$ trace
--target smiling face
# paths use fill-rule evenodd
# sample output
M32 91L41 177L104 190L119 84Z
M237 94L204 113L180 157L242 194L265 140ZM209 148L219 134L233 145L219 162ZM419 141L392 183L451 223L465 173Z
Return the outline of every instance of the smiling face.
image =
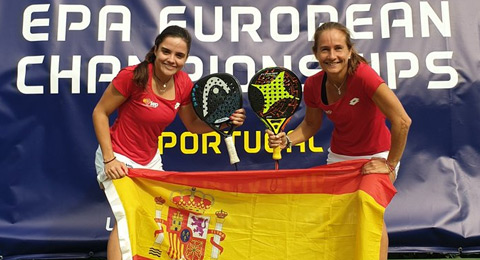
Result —
M348 60L352 54L352 50L347 46L346 39L346 35L342 31L335 29L329 29L324 31L320 34L318 36L315 53L314 52L315 56L319 62L322 69L329 75L335 77L343 78L347 72L348 66Z
M156 58L155 61L155 67L157 76L162 77L169 78L177 72L182 69L186 62L188 55L188 46L186 42L183 38L179 37L167 36L163 40L156 48L155 53Z

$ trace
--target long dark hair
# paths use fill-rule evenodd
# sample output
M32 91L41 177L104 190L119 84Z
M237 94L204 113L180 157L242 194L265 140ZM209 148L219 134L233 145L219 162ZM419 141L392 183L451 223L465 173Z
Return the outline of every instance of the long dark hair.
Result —
M147 84L149 75L148 74L148 63L154 63L156 58L155 51L165 38L170 37L177 37L183 39L187 44L187 57L189 53L191 45L191 37L188 31L181 27L174 25L175 26L170 26L164 29L156 38L154 44L151 48L149 52L145 55L145 59L135 68L133 80L135 84L145 89Z
M355 71L360 63L365 62L363 63L368 63L366 59L360 55L358 53L354 46L349 30L343 25L339 23L335 22L326 22L316 29L314 36L314 45L312 46L312 50L314 54L317 52L319 38L321 34L325 31L335 29L340 31L344 33L346 41L346 44L349 50L351 50L351 55L348 61L348 67L347 71L348 75L352 75Z

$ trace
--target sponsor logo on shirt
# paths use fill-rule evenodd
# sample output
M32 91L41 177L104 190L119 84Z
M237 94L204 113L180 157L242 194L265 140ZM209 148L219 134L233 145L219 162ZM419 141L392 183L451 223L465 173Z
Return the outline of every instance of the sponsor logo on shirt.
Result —
M177 110L179 108L180 104L178 101L175 105L174 109Z
M157 108L158 107L158 103L157 103L153 101L148 98L145 98L141 101L143 101L144 106L153 108Z
M356 97L352 99L351 99L349 103L352 107L353 106L357 104L360 100L360 99Z

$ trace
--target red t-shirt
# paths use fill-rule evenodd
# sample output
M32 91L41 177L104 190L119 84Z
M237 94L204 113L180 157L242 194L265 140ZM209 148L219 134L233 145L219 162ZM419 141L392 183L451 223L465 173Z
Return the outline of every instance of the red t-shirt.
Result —
M347 91L343 97L332 104L326 105L322 102L321 93L322 81L325 73L322 71L308 78L305 83L304 88L304 99L307 106L322 109L326 115L334 124L334 128L331 139L331 148L332 152L344 155L353 156L370 155L389 150L391 145L390 132L385 122L386 118L373 101L372 97L377 89L385 81L367 64L361 63L353 75L348 77L347 82Z
M133 77L133 71L136 66L130 66L122 69L112 81L114 87L127 99L118 109L118 116L110 129L113 149L116 152L126 156L136 162L143 165L147 164L152 160L158 149L158 138L167 126L174 120L180 106L187 105L191 102L190 96L193 84L187 73L180 71L174 75L175 89L175 100L167 100L153 93L151 82L152 80L152 65L149 63L149 79L145 90L137 85L132 81Z

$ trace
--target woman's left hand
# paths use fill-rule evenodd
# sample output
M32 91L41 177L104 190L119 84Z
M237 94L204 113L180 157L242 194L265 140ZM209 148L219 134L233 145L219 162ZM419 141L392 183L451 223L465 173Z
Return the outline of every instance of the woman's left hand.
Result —
M237 109L230 117L230 121L231 119L232 124L236 125L237 127L243 125L244 121L245 121L246 117L245 109L243 108L239 108L241 109Z
M363 165L362 170L362 174L385 174L389 175L389 177L392 183L394 182L396 177L395 173L395 169L390 168L390 167L387 162L384 158L377 158L375 157Z

